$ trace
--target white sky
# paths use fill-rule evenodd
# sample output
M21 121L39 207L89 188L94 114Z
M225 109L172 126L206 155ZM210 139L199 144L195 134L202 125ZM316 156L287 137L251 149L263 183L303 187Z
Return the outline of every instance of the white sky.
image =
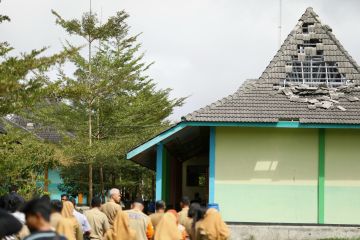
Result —
M235 92L244 80L259 77L278 49L279 0L134 0L92 0L93 9L105 19L123 8L131 15L128 21L133 34L143 33L139 39L143 46L142 51L146 52L146 62L156 61L148 73L161 88L172 88L172 97L189 96L184 106L176 109L171 117L172 121L179 121L180 117ZM70 38L60 27L55 25L55 19L51 12L52 8L65 18L80 18L83 12L89 10L89 0L2 0L0 4L0 14L7 14L13 21L0 25L0 41L7 41L18 51L23 52L49 45L49 53L60 51L65 38L82 43L79 39ZM353 58L360 64L360 49L359 45L360 33L360 1L354 0L282 0L282 40L289 34L307 7L312 6L322 21L332 27L333 32Z

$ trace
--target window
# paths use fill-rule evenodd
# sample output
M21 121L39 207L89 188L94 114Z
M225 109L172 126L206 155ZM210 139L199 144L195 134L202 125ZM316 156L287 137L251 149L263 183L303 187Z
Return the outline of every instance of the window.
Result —
M338 86L344 84L346 81L344 76L338 72L337 65L335 62L326 62L323 60L315 60L311 58L303 61L299 60L294 60L291 62L286 64L287 72L286 82L302 84L307 84L311 86L317 85L324 84L328 86Z
M195 165L191 166L187 166L187 171L186 182L187 186L198 187L205 187L207 186L208 172L208 167L206 166L198 165Z

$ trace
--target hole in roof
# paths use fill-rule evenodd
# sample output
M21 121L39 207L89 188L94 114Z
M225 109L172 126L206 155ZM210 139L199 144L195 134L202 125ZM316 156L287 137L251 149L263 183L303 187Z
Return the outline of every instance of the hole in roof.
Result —
M295 84L305 84L310 86L314 86L325 85L329 87L336 87L345 84L347 82L344 74L339 73L337 63L333 61L325 61L324 52L321 47L322 47L322 43L321 39L315 38L310 38L312 39L302 41L304 42L297 45L297 55L292 55L291 60L285 63L285 68L286 76L285 80L281 80L284 86L288 83ZM309 24L305 24L305 27L312 26Z
M305 33L309 33L309 26L313 26L315 24L311 23L303 23L302 28L302 32Z
M311 44L321 43L321 40L319 39L311 39L308 41L306 40L303 42Z
M317 50L316 53L316 55L324 55L324 51L322 50Z

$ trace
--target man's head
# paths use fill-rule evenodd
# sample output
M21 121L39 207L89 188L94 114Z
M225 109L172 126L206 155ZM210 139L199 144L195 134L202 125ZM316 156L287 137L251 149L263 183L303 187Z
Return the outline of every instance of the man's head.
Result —
M93 208L97 207L101 207L101 202L102 202L100 197L93 197L91 203L91 207Z
M160 200L156 202L155 205L156 212L165 212L166 206L165 202L162 200Z
M23 198L19 195L15 193L13 194L8 194L7 197L7 210L11 212L15 212L20 210L23 206L25 202Z
M18 191L18 187L15 185L11 185L9 188L9 193L17 192Z
M61 201L68 201L69 200L69 196L66 194L62 194L61 197Z
M182 198L180 202L180 204L181 208L188 207L189 207L190 203L190 199L186 196L182 197Z
M140 198L136 198L138 199L135 199L132 205L132 209L137 209L135 210L143 211L144 207L144 203L142 199Z
M49 222L50 220L50 213L51 211L49 202L37 198L30 201L24 206L23 211L26 217L26 224L31 232L36 231L46 231L51 229L51 226Z
M50 195L46 194L45 194L41 196L41 199L45 201L51 202L51 200Z
M121 195L119 189L116 188L112 188L109 192L109 194L110 200L115 202L116 203L120 203L121 197Z
M52 213L56 212L61 213L63 206L63 205L62 201L58 200L52 200L50 203L51 207L51 211Z

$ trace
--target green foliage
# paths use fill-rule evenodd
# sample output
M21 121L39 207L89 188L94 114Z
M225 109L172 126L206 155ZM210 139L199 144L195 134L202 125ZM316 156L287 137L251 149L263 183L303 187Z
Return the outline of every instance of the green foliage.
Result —
M81 21L76 19L70 20L64 20L56 11L52 10L52 12L56 17L56 23L63 27L68 33L80 36L91 42L95 40L107 40L114 37L120 36L127 33L128 27L124 20L128 18L128 14L124 11L117 12L115 16L109 18L105 24L100 25L96 14L90 12L83 14Z
M47 88L52 85L45 73L55 64L64 62L67 56L78 49L69 48L62 52L51 56L44 56L46 48L38 50L33 50L29 53L24 53L19 56L11 55L12 47L6 42L0 42L0 117L10 113L20 112L27 108L32 106L48 94ZM56 147L50 144L42 142L31 134L7 125L7 134L0 134L0 194L6 193L11 185L15 185L19 188L19 192L25 196L30 197L35 194L42 192L42 189L36 184L43 179L44 168L57 166L61 155ZM0 15L0 23L11 20L8 16ZM3 127L6 123L0 122Z
M9 187L14 185L18 187L20 193L28 198L36 194L42 193L42 189L36 184L40 181L44 180L43 175L46 168L53 168L59 165L61 160L61 154L56 146L46 143L40 141L31 134L19 129L7 125L7 134L0 134L0 160L1 158L0 169L1 174L0 177L0 195L1 195L7 192Z
M29 197L42 191L36 183L44 180L44 169L56 167L60 168L64 183L60 189L74 195L78 193L90 194L90 190L94 190L97 195L112 187L119 187L124 194L135 197L141 195L151 199L153 192L154 172L125 159L126 152L150 137L155 135L169 126L167 119L175 107L181 106L185 98L169 99L170 89L159 89L151 78L144 73L153 63L148 64L143 61L143 54L139 52L141 46L137 41L137 36L129 36L127 22L128 14L122 10L101 25L95 13L85 13L81 19L65 20L56 12L52 11L56 18L56 22L70 34L82 37L89 46L88 57L81 54L80 49L68 44L61 53L47 57L43 56L45 48L18 56L10 56L12 49L7 42L0 43L0 117L9 113L16 113L34 122L53 127L62 133L64 139L57 145L41 141L28 132L7 126L8 133L0 136L0 194L6 192L9 185L18 185L22 193ZM51 79L45 74L55 64L59 64L59 72L57 80ZM76 69L73 74L66 75L61 67L66 61L75 65ZM93 50L91 45L97 40L100 46ZM0 16L0 23L9 20L6 16ZM93 173L92 180L88 174Z
M98 195L102 190L117 186L125 192L134 196L141 194L151 198L153 190L151 183L155 174L147 169L124 159L127 151L138 144L161 131L170 125L166 120L175 107L182 105L184 98L176 99L169 99L170 89L157 89L156 84L145 73L152 63L148 64L143 62L143 54L139 53L141 45L137 43L137 36L129 36L126 20L128 16L123 10L109 19L101 26L95 14L85 13L81 19L65 20L53 10L57 23L64 28L67 32L84 38L90 46L94 40L99 40L99 47L93 52L89 45L89 56L84 56L79 52L71 56L70 61L77 67L72 78L60 72L61 79L57 86L56 97L62 101L54 101L46 107L39 108L37 114L59 129L73 133L75 137L69 138L65 146L67 156L71 159L71 163L63 166L61 173L65 183L60 188L72 194L89 192L89 163L93 169L93 189ZM99 174L102 169L103 177Z
M24 53L20 56L13 56L9 53L14 49L6 42L0 42L0 116L14 112L25 107L31 106L41 97L45 94L45 89L48 84L47 79L43 74L54 64L63 62L69 54L73 53L76 49L69 48L62 52L51 56L42 56L47 48L43 48L39 50L33 50L29 53ZM0 23L4 21L10 21L10 18L6 16L0 15Z

